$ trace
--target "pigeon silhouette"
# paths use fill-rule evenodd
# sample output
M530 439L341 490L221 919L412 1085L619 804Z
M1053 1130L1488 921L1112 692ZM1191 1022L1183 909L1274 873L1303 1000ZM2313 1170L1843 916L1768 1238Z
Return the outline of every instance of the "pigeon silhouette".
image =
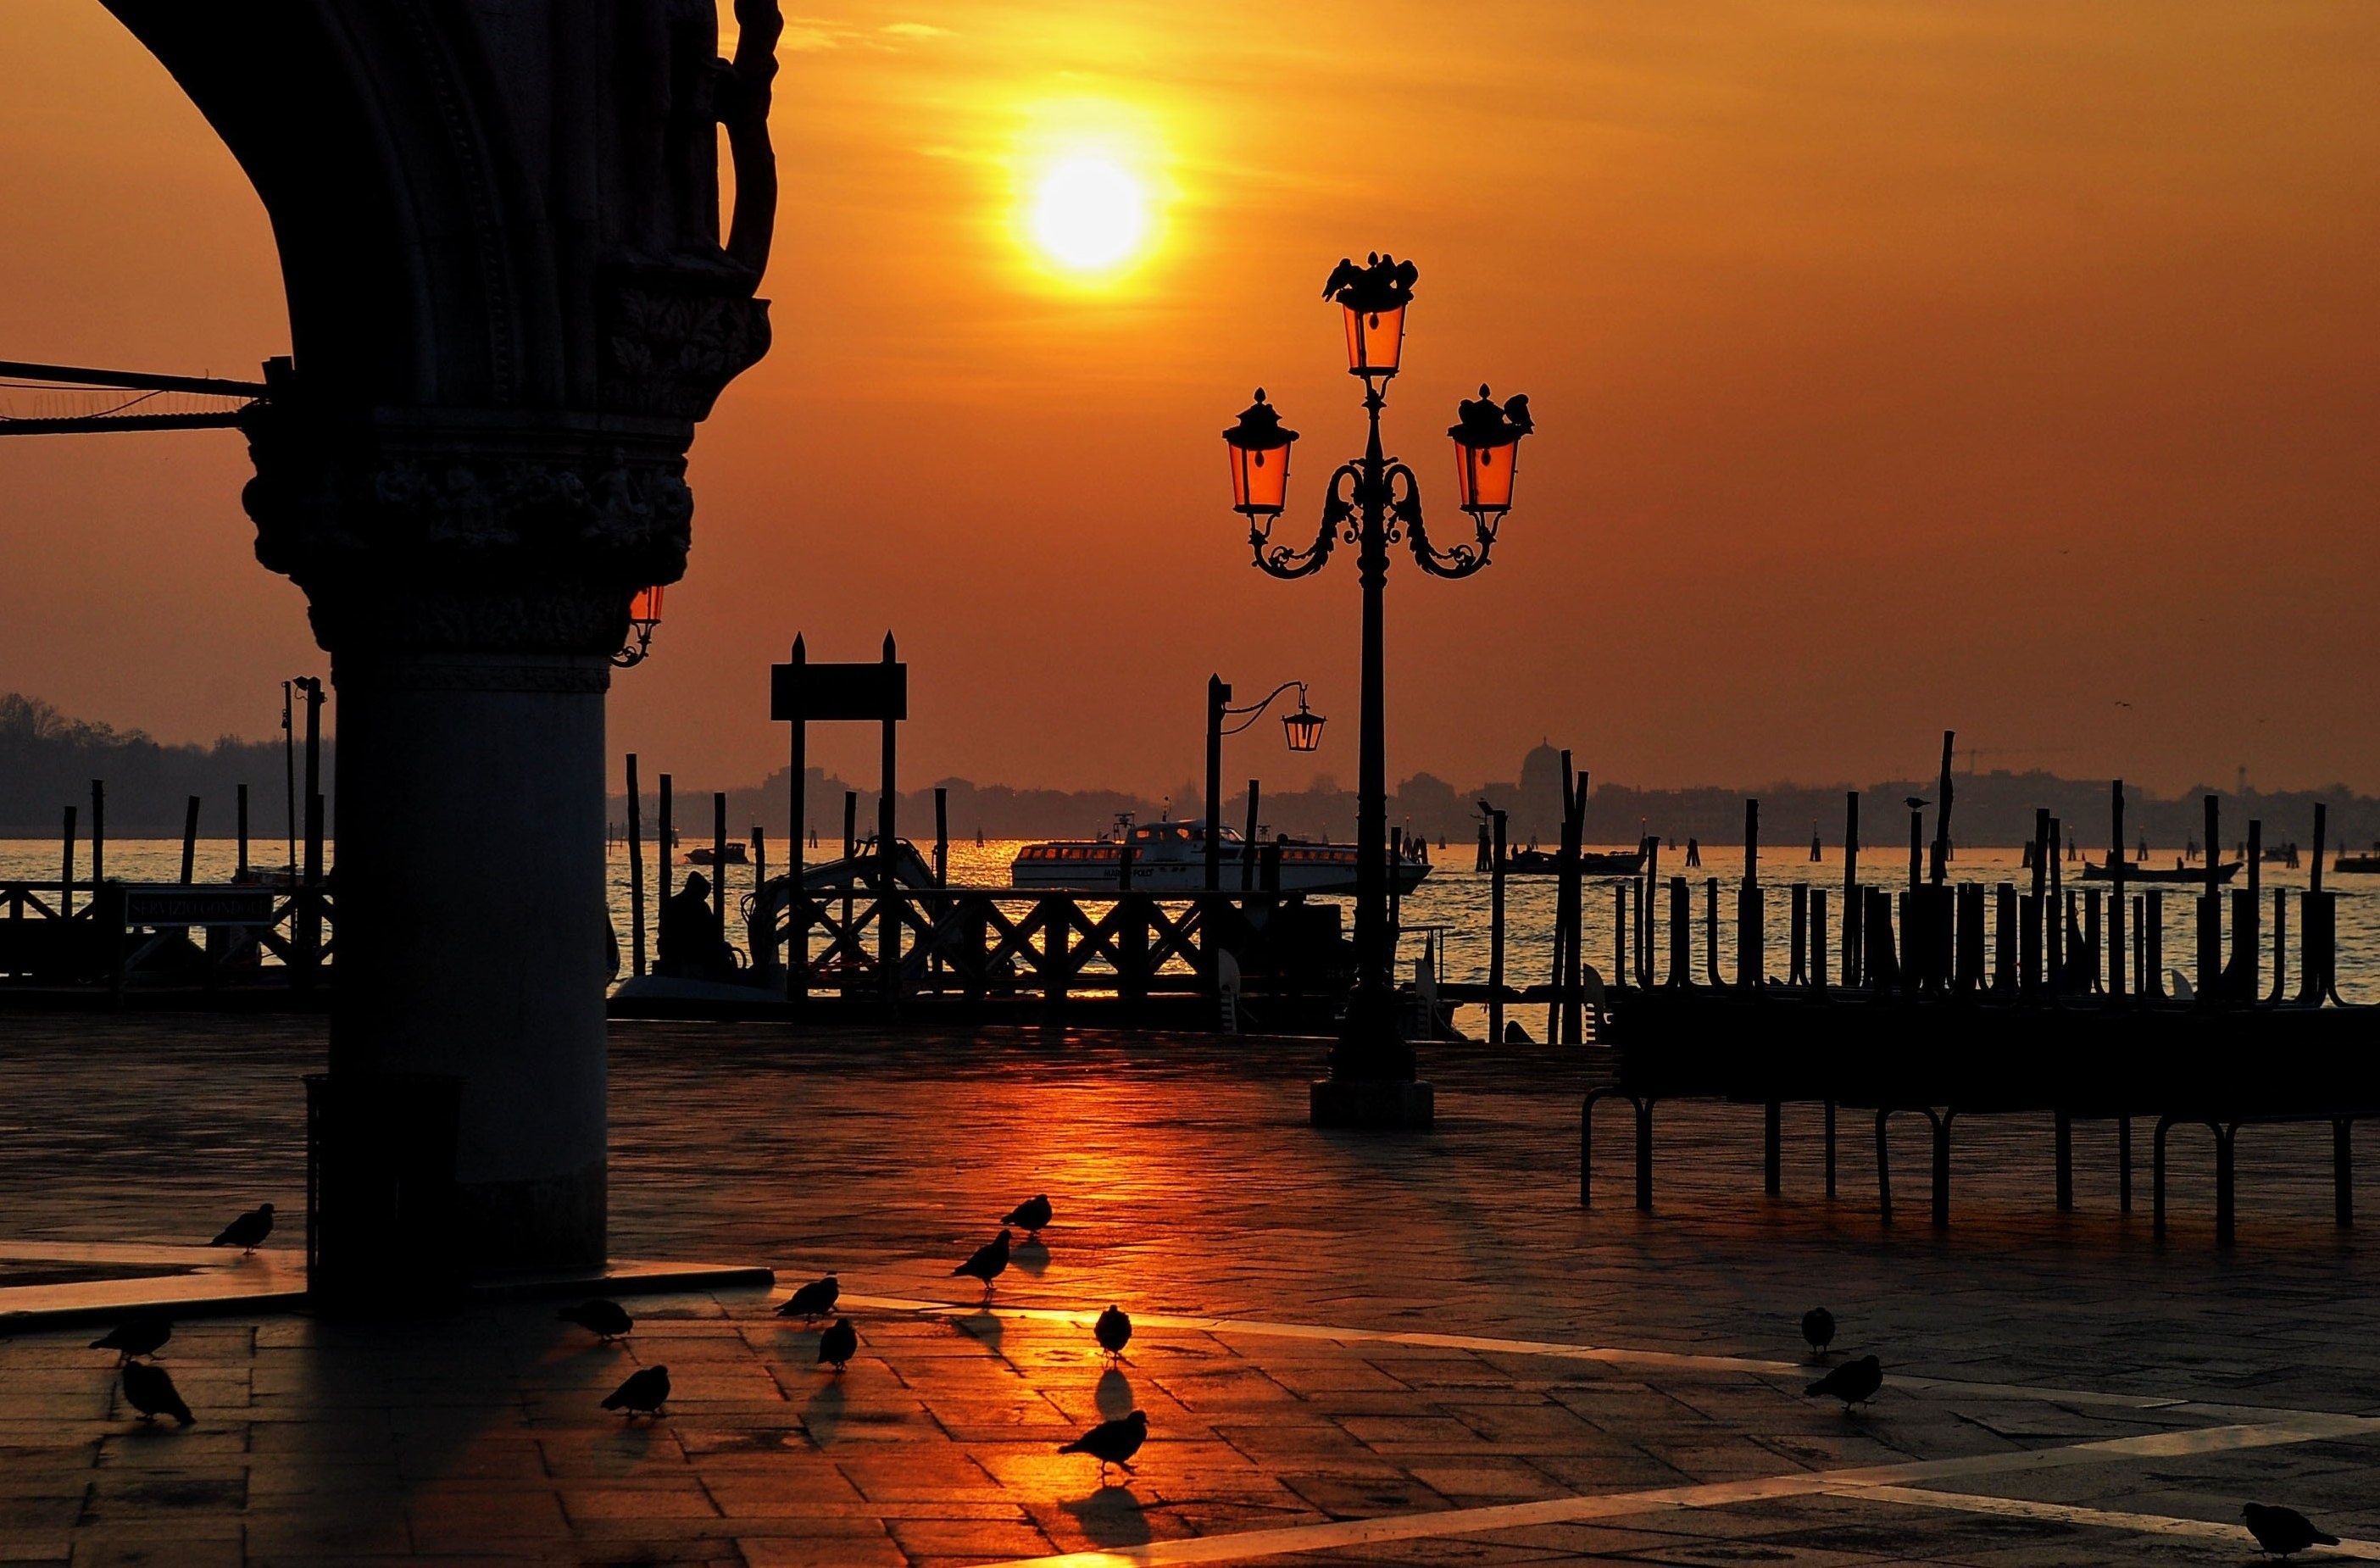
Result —
M980 1280L984 1285L984 1301L989 1302L992 1294L992 1281L1007 1269L1010 1260L1012 1235L1008 1229L1002 1229L992 1242L978 1248L964 1262L952 1270L953 1276L968 1276Z
M140 1356L152 1355L172 1337L172 1324L168 1319L157 1315L144 1315L128 1319L91 1344L91 1350L110 1349L119 1351L119 1365Z
M558 1310L557 1318L582 1327L596 1334L600 1340L609 1342L628 1335L635 1320L614 1301L598 1298L589 1300L576 1307L566 1307Z
M140 1414L144 1424L162 1415L171 1416L182 1427L191 1426L194 1418L165 1369L148 1362L128 1361L122 1367L123 1391L127 1400Z
M1001 1222L1005 1225L1021 1227L1029 1234L1037 1234L1038 1230L1050 1223L1052 1216L1052 1209L1046 1195L1038 1195L1017 1206Z
M1330 273L1322 291L1324 298L1334 297L1342 289L1360 281L1365 270L1353 261L1352 258L1342 258Z
M1904 798L1904 805L1912 810L1922 809L1930 803L1922 797L1912 796Z
M1148 1433L1148 1416L1137 1408L1123 1417L1104 1422L1073 1441L1060 1446L1061 1454L1086 1453L1099 1460L1102 1480L1110 1464L1130 1472L1134 1469L1129 1461L1145 1443Z
M832 1271L822 1278L801 1286L778 1308L777 1315L785 1318L800 1317L808 1323L832 1311L840 1295L839 1282Z
M1133 1327L1129 1317L1117 1307L1111 1304L1094 1322L1094 1336L1099 1344L1113 1360L1121 1360L1124 1349L1132 1337Z
M1830 1311L1822 1306L1811 1309L1803 1316L1800 1326L1802 1334L1815 1355L1824 1356L1836 1332L1836 1321Z
M241 1214L228 1224L209 1245L212 1246L237 1246L245 1253L251 1253L270 1234L273 1225L273 1205L268 1202Z
M1879 1357L1870 1355L1837 1367L1805 1388L1805 1397L1827 1396L1840 1399L1847 1414L1856 1404L1872 1400L1881 1388L1883 1374Z
M2263 1551L2285 1558L2316 1544L2335 1546L2340 1544L2338 1538L2319 1530L2302 1514L2286 1506L2245 1503L2242 1512L2246 1525Z
M601 1405L605 1410L620 1410L628 1415L656 1416L670 1395L670 1379L666 1366L657 1365L633 1373Z
M818 1354L818 1365L832 1365L834 1372L841 1373L857 1350L857 1335L847 1319L839 1319L821 1333Z
M1529 400L1526 395L1514 395L1506 400L1502 410L1507 420L1519 433L1525 435L1534 431L1534 419L1529 410Z

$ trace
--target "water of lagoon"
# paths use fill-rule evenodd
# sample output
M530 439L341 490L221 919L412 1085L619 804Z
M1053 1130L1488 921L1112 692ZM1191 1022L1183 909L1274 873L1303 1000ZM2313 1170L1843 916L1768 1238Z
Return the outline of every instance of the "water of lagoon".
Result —
M1474 871L1472 846L1456 845L1436 853L1437 868L1403 903L1400 972L1409 977L1427 927L1439 930L1442 978L1483 983L1488 977L1490 878ZM1828 889L1829 949L1839 971L1842 869L1840 851L1830 846L1820 862L1808 862L1806 846L1763 849L1761 869L1770 973L1782 976L1789 960L1791 889L1799 882ZM2380 1000L2380 876L2331 873L2325 881L2338 892L2341 994L2350 1001ZM1549 877L1512 877L1507 881L1507 982L1518 986L1549 980L1556 881ZM1734 889L1742 873L1742 852L1710 848L1700 869L1683 869L1676 851L1664 852L1662 874L1684 873L1691 881L1694 976L1705 977L1703 880L1717 876L1721 885L1719 973L1734 977ZM112 878L164 881L179 879L179 840L126 839L108 843L107 869ZM952 843L950 875L954 885L1004 888L1019 840ZM0 881L57 881L62 848L55 840L0 840ZM1584 896L1587 962L1607 977L1613 975L1613 882L1589 881ZM2019 850L1967 849L1953 859L1951 880L2030 886ZM2164 892L2168 966L2192 966L2194 951L2192 888L2174 885ZM625 844L611 845L606 872L610 908L625 966L631 950L629 870ZM1861 881L1871 886L1900 886L1906 881L1906 848L1863 851ZM236 845L229 840L200 840L194 870L200 881L226 881L237 864ZM2265 888L2304 888L2309 870L2268 864L2262 869ZM728 893L738 902L750 892L750 867L730 867ZM1657 930L1657 974L1668 972L1667 897ZM657 911L659 882L648 845L648 930ZM259 864L278 868L285 852L278 842L253 846ZM1457 1025L1474 1035L1485 1027L1485 1008L1464 1007ZM88 842L78 852L79 901L87 895ZM1532 1032L1543 1032L1542 1005L1517 1011ZM2289 921L2293 987L2299 914L2293 898ZM2266 891L2265 990L2270 991L2270 891ZM684 840L672 881L683 881L683 854L700 841ZM1317 896L1346 906L1345 929L1352 929L1352 897ZM2069 887L2079 883L2080 862L2066 863Z

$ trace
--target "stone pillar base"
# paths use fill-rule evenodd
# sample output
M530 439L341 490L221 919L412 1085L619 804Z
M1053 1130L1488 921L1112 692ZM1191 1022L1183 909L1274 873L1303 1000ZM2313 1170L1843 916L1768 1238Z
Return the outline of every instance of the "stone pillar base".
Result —
M1434 1125L1434 1087L1427 1081L1374 1081L1324 1078L1310 1084L1310 1125L1318 1128L1429 1131Z

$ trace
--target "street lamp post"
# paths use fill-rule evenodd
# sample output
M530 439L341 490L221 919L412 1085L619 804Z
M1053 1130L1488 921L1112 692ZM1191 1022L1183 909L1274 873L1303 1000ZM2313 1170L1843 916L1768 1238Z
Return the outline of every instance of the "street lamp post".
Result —
M1534 427L1525 395L1497 404L1483 384L1478 400L1463 402L1450 435L1456 446L1459 505L1475 523L1475 538L1440 550L1428 540L1414 471L1385 455L1379 432L1386 385L1399 370L1405 316L1418 271L1413 263L1376 253L1362 266L1343 259L1326 282L1324 295L1342 307L1350 372L1363 379L1369 436L1363 458L1339 466L1328 483L1318 533L1303 548L1272 541L1272 527L1285 509L1290 450L1298 434L1286 429L1259 387L1252 404L1226 433L1236 511L1247 518L1254 565L1284 581L1318 573L1337 543L1354 544L1362 595L1357 899L1354 935L1358 972L1325 1078L1311 1086L1311 1121L1318 1126L1428 1127L1433 1111L1431 1086L1416 1080L1415 1052L1402 1036L1391 972L1394 936L1389 913L1385 785L1384 592L1391 544L1405 542L1423 571L1443 577L1467 577L1488 565L1500 521L1512 505L1516 444Z
M1311 712L1305 682L1284 682L1258 703L1238 708L1229 706L1233 689L1219 676L1211 674L1208 685L1206 780L1205 889L1210 893L1220 890L1220 833L1221 744L1226 735L1239 734L1255 724L1273 702L1293 687L1299 692L1298 709L1282 720L1287 748L1293 752L1316 751L1326 717ZM1242 717L1242 723L1225 728L1226 719Z

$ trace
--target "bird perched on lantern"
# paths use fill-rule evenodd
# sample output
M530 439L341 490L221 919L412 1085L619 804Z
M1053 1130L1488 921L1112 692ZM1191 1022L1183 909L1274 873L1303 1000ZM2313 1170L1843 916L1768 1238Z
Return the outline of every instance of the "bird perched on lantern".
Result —
M1342 258L1328 277L1322 295L1348 309L1366 313L1383 313L1401 309L1410 302L1419 270L1410 260L1400 262L1391 255L1373 251L1360 267L1350 258Z

